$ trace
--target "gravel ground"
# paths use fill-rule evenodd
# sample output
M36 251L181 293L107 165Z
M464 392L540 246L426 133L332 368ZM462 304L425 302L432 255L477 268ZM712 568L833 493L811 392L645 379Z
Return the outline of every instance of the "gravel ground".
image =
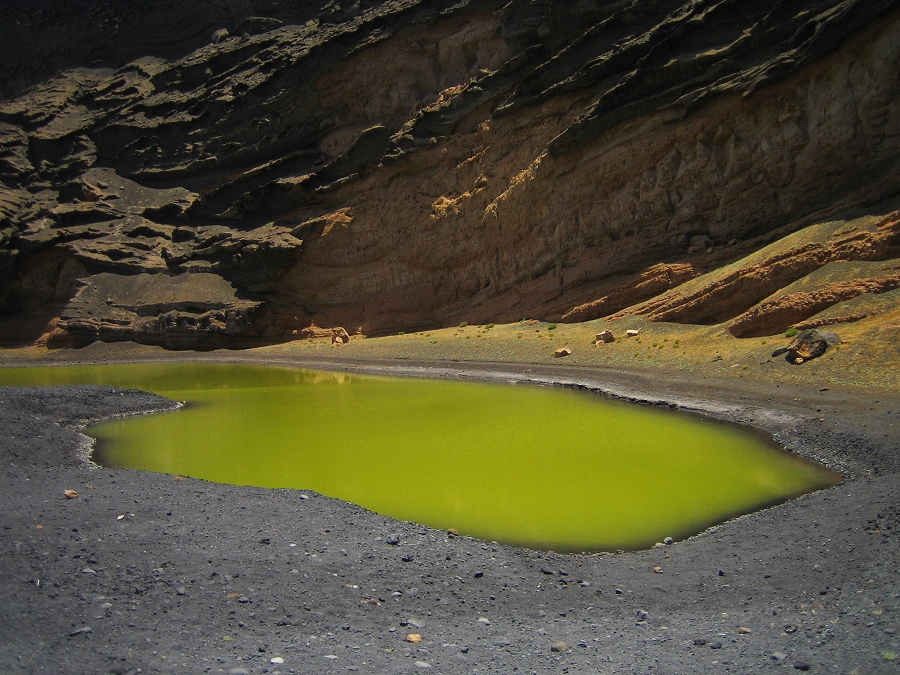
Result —
M418 376L524 379L586 387L622 397L669 405L760 428L797 452L821 460L849 477L843 485L727 522L689 540L643 552L584 556L539 552L470 539L379 516L354 505L306 491L237 487L138 471L101 469L86 461L90 441L78 432L87 420L165 409L173 404L155 395L98 386L0 389L0 673L388 673L401 672L468 673L753 673L773 670L863 674L900 672L900 535L899 399L775 384L658 378L652 373L509 366L349 363L330 361L316 366Z

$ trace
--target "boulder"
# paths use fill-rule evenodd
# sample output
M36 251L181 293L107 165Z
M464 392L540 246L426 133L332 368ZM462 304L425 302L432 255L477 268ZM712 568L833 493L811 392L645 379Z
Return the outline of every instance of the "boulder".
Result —
M299 339L331 338L333 344L347 344L350 340L349 334L344 327L323 328L311 325L299 331L298 335Z
M568 356L572 354L572 350L567 347L563 347L558 349L554 352L554 357L559 358Z
M820 356L825 353L830 344L837 344L841 341L836 334L820 332L816 328L799 332L787 349L787 360L798 365Z
M597 343L612 343L616 339L610 330L605 330L596 334L596 339Z

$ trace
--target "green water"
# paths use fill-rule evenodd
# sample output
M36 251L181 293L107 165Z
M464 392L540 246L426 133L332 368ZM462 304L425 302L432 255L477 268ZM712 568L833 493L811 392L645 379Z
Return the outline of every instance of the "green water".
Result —
M678 413L610 401L594 394L533 386L388 378L247 365L178 363L102 366L0 369L0 385L95 383L145 389L188 404L184 410L98 424L87 431L99 440L94 460L105 466L138 468L242 485L305 488L355 503L379 513L490 540L559 551L596 551L646 547L667 536L679 538L701 531L715 522L839 482L837 474L776 448L755 434Z

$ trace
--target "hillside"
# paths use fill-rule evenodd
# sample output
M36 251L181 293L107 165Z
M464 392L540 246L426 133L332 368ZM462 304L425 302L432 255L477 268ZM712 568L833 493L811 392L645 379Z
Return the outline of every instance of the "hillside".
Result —
M64 347L127 340L176 348L241 347L292 340L310 325L376 335L535 318L570 323L640 316L651 322L727 326L734 339L772 335L796 324L874 321L870 313L840 309L899 288L900 222L893 199L900 191L900 3L889 0L674 0L601 2L408 0L286 3L273 0L116 3L100 0L77 2L7 3L0 11L0 300L4 341Z

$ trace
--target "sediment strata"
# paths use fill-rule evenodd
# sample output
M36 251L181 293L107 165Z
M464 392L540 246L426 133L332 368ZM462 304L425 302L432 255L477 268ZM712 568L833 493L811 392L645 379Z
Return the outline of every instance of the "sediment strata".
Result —
M175 24L169 3L131 3L127 9L96 0L87 9L51 2L39 7L16 2L5 8L4 70L6 99L0 106L0 301L20 335L29 324L35 337L64 314L77 322L76 282L100 274L157 274L180 280L188 273L216 274L262 308L233 345L249 344L243 337L279 341L312 324L372 334L470 322L506 321L528 316L597 318L654 298L690 276L719 268L813 221L883 201L897 193L899 18L895 1L707 2L546 3L415 0L369 3L193 2L183 10L203 18ZM201 327L192 341L178 344L221 346L222 334ZM45 29L72 38L59 46L38 39ZM34 42L43 59L23 60L20 46ZM84 316L103 316L102 303ZM66 332L70 318L53 325Z

